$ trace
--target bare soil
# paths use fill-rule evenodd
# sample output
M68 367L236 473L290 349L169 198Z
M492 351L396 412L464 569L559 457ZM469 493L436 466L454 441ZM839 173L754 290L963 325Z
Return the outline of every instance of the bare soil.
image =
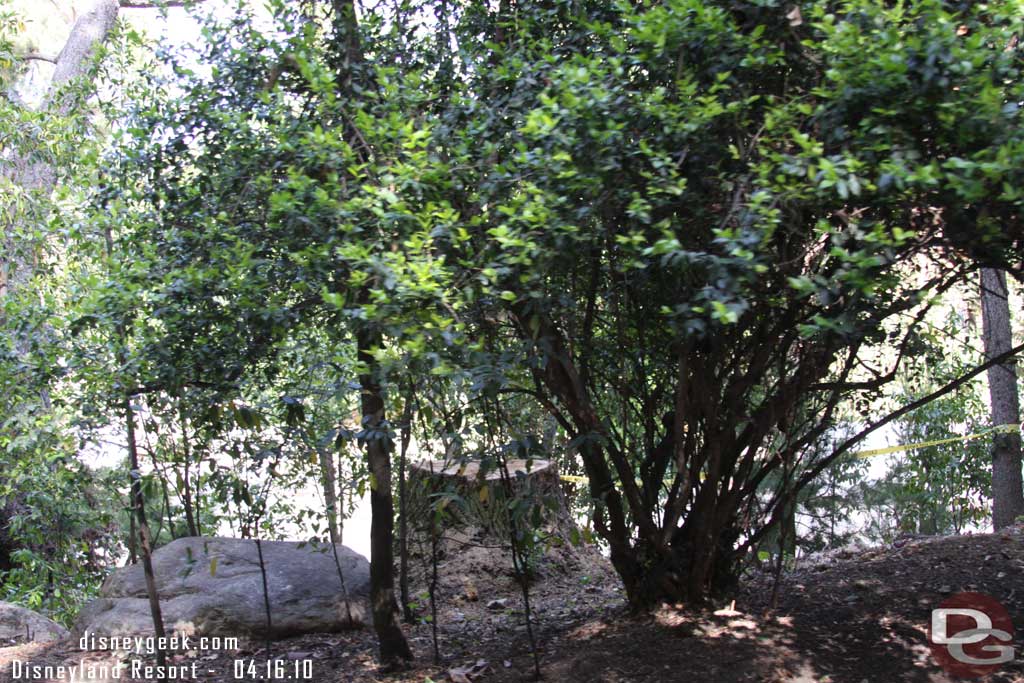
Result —
M1005 606L1016 626L1017 659L984 681L1024 683L1024 527L1001 533L912 540L897 547L842 552L810 559L780 577L777 604L769 609L774 577L762 574L749 575L734 603L698 610L682 605L665 605L649 614L628 614L616 576L598 552L556 547L540 558L530 597L544 681L615 683L774 681L852 683L903 681L934 683L953 681L932 659L926 638L931 609L952 593L971 591L989 594ZM373 629L298 637L271 644L271 656L284 662L267 669L267 652L259 642L234 651L187 652L173 657L174 665L198 665L197 681L219 682L242 680L302 680L303 666L310 667L315 682L462 683L531 681L533 664L519 590L508 553L464 538L446 546L439 568L437 619L440 663L435 665L428 600L418 598L417 623L405 627L417 660L404 671L386 672L378 667ZM29 644L0 649L0 680L10 680L15 659L39 664L78 664L83 655L72 642ZM429 552L417 558L414 597L423 595L429 578ZM85 653L87 662L110 662L109 653ZM240 677L235 676L236 661L244 662ZM155 680L124 675L122 681Z

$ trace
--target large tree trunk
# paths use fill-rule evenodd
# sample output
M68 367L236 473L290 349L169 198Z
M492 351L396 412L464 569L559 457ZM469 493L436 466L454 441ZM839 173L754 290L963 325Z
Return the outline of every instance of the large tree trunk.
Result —
M85 74L97 46L103 43L113 28L119 12L120 4L118 0L97 0L91 9L80 15L74 25L67 41L58 56L50 88L44 101L44 106L56 108L57 113L66 114L82 103L71 94L59 92L62 87Z
M82 103L77 90L64 88L72 81L85 75L97 45L102 44L113 28L119 9L118 0L99 0L92 8L77 19L64 46L57 59L53 77L43 100L43 109L57 116L66 116ZM13 186L40 196L49 195L55 184L55 171L51 165L24 152L4 161L0 174ZM12 224L13 215L1 216L4 241L0 250L0 301L18 284L27 280L31 272L29 267L30 259L26 260L32 249L20 244Z
M386 665L392 665L403 659L412 659L412 653L397 620L398 608L394 593L393 522L393 506L391 484L390 442L383 430L385 412L383 396L377 377L378 365L373 353L380 345L380 335L376 331L364 329L357 334L358 358L365 370L360 376L363 438L371 480L371 541L370 592L373 620L379 643L381 660Z
M999 432L994 436L993 445L992 493L993 501L993 526L997 530L1012 524L1018 516L1024 515L1024 494L1022 490L1022 471L1021 436L1019 432ZM1006 277L1003 271L984 267L981 273L981 294L984 348L987 359L1009 351L1012 346L1012 335ZM1020 413L1016 371L1017 361L1013 359L989 369L987 374L991 404L992 422L996 425L1020 425Z

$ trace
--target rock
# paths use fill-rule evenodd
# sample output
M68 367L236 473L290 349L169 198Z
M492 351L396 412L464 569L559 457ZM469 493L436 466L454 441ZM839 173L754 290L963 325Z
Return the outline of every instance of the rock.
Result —
M178 539L155 551L153 561L166 631L186 635L205 635L246 639L267 636L262 580L255 540L245 539L194 537ZM283 637L316 632L334 632L362 625L369 588L369 563L365 558L344 546L337 546L349 599L346 605L330 544L303 544L280 541L261 542L267 576L272 620L271 637ZM86 633L99 636L145 636L154 633L141 563L117 570L105 581L99 596L82 610L74 626L74 638L80 638Z
M452 683L471 683L474 679L482 677L490 668L486 660L479 659L474 665L453 668L447 671Z
M48 642L62 639L68 635L68 631L64 627L48 618L21 606L5 602L0 602L0 647L15 643L38 642Z

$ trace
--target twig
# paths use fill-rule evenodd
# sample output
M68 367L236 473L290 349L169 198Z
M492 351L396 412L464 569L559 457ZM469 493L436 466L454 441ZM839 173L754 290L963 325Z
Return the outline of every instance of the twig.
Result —
M258 526L259 522L258 520L256 526L255 543L258 555L260 569L262 581L264 603L266 618L267 628L265 640L266 651L268 662L271 656L271 642L272 620L267 577Z

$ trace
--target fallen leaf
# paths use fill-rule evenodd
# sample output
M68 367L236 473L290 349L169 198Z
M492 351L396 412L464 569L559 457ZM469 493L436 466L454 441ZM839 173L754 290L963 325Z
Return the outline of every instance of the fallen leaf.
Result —
M467 577L463 577L463 581L464 587L463 594L466 600L473 602L477 601L479 598L479 593L474 583Z

